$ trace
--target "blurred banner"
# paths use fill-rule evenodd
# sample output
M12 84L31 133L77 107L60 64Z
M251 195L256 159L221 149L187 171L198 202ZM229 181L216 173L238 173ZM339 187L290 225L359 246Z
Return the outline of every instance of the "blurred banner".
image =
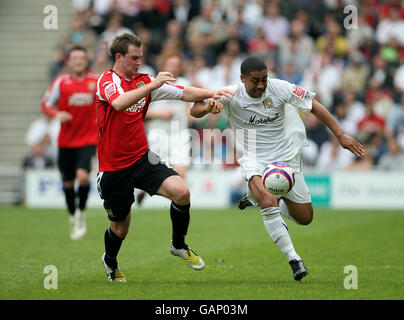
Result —
M230 202L229 171L217 170L210 169L208 170L203 169L199 170L190 170L187 179L187 183L191 191L191 203L193 208L225 208L229 206ZM48 207L61 208L65 207L65 200L63 191L63 187L59 172L56 170L28 170L26 173L25 182L26 194L25 203L27 207ZM92 173L90 180L94 182L90 184L90 192L87 204L88 208L102 208L103 204L96 187L96 174ZM155 196L151 197L147 196L142 204L142 208L160 208L169 207L170 201L160 196ZM139 192L136 189L135 193Z
M404 172L391 172L371 171L367 172L337 171L329 174L309 173L304 174L309 188L314 206L342 209L404 209ZM242 183L235 183L235 177L239 177L238 169L225 170L208 168L210 169L193 169L188 171L187 182L191 192L191 203L193 208L228 208L231 204L231 195L236 185L241 187ZM27 207L48 207L61 208L65 207L65 203L61 179L57 170L29 170L26 174L26 197L25 201ZM142 208L162 208L169 207L170 201L160 196L147 197L142 204ZM88 207L93 208L102 208L102 201L99 196L95 186L96 175L92 174L91 181L95 182L91 184ZM240 189L240 195L245 191Z

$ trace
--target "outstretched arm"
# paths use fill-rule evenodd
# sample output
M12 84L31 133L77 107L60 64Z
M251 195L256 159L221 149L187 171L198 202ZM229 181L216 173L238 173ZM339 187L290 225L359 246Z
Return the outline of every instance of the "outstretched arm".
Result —
M206 104L206 101L199 101L194 103L190 110L190 115L196 118L200 118L204 116L209 113L215 114L220 113L223 109L223 104L218 101L214 99L210 99Z
M215 99L219 99L223 96L230 98L232 98L234 94L234 92L228 89L213 90L203 89L195 87L184 87L184 92L182 97L181 100L189 102L201 101L202 100L211 98Z
M358 157L364 156L365 152L364 148L360 143L350 136L345 133L331 114L322 104L315 100L312 100L312 108L311 112L325 125L330 129L337 139L340 145L344 148L350 151Z
M170 72L160 72L153 81L144 86L126 92L122 94L114 100L111 104L113 108L117 111L122 111L136 103L143 98L149 94L154 90L160 87L167 81L175 81L175 79Z

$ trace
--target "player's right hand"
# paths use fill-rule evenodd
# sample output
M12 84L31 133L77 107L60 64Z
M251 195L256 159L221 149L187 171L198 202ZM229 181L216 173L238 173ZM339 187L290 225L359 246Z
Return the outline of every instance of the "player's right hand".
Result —
M169 72L162 71L164 72L159 72L156 77L154 81L155 82L158 84L158 87L162 86L166 81L176 81L176 78Z
M207 104L207 109L206 109L209 113L216 114L220 113L223 109L223 104L218 101L214 99L210 99Z
M61 122L62 123L69 121L72 121L73 120L73 116L69 113L65 111L59 111L56 115L56 116Z
M348 150L352 152L356 157L362 158L365 154L365 150L363 146L356 140L350 136L346 134L344 134L340 137L338 137L338 140L340 144L343 148Z

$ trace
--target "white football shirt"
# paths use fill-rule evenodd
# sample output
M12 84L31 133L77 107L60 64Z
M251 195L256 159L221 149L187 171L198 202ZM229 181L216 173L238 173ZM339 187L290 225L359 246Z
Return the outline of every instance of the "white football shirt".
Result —
M266 90L260 98L253 98L247 92L243 83L239 83L228 88L234 91L235 95L232 98L222 97L218 100L223 103L225 113L228 117L232 128L235 133L238 146L242 148L243 156L239 160L240 164L247 161L264 161L268 162L277 161L287 161L294 158L306 143L306 134L304 125L297 111L310 112L315 94L287 81L276 79L269 79Z

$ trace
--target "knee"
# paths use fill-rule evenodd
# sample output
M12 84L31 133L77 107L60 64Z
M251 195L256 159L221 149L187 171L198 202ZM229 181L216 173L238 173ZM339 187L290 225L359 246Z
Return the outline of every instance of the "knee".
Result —
M125 226L121 225L114 225L116 226L111 226L111 229L115 235L123 240L124 240L128 233L129 232L129 228Z
M263 209L271 207L276 207L278 204L276 197L271 194L267 193L262 193L257 200L257 201L262 210Z
M77 172L77 177L80 183L80 184L84 185L88 184L89 180L89 174L86 170L82 169L78 169Z
M303 215L299 217L298 222L299 224L304 225L308 225L312 222L313 218L313 209L309 210Z
M186 205L190 203L190 193L189 189L185 186L182 187L182 188L177 191L174 197L173 202L179 205Z

